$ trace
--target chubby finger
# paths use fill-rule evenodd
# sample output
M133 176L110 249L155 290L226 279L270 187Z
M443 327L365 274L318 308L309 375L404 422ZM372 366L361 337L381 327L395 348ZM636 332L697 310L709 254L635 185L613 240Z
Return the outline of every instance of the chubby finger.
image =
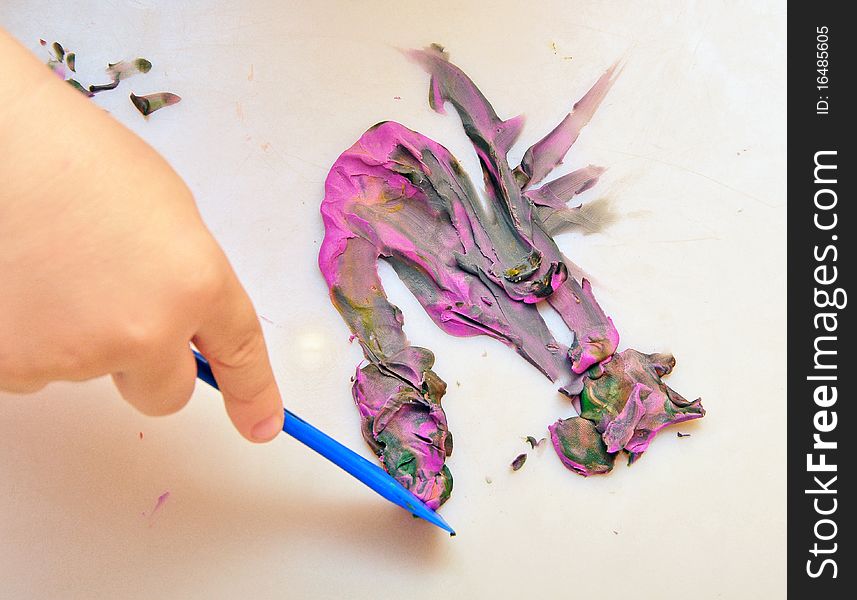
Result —
M144 414L152 416L160 416L175 413L186 405L195 389L196 365L192 352L187 344L176 344L175 348L151 354L142 360L136 361L133 368L112 374L113 381L123 398Z
M258 318L250 300L237 280L233 276L227 290L216 303L202 328L192 340L207 359L223 396L227 412L237 430L247 439L254 442L265 442L271 440L282 430L284 414L282 401L272 370Z

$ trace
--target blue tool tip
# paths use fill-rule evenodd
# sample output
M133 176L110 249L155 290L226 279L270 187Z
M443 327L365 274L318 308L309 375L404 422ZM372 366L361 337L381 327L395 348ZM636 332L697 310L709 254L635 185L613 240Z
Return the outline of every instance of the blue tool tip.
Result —
M451 537L456 535L455 530L438 514L429 508L424 504L413 505L412 503L408 503L413 512L412 513L415 518L420 518L448 532Z
M438 518L433 523L450 534L450 538L456 536L456 532L439 515L434 515Z

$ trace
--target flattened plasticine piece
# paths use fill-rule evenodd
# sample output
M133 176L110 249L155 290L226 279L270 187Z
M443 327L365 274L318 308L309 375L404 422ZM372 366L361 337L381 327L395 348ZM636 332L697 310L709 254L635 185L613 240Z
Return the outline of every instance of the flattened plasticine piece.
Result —
M607 70L555 129L527 150L519 166L512 170L505 157L522 130L523 117L501 120L479 90L438 45L407 53L431 74L429 105L442 114L447 102L455 108L480 160L489 201L482 203L470 179L445 147L395 122L382 122L372 127L335 161L327 177L321 211L326 231L318 260L333 302L359 342L369 363L357 370L352 392L361 415L363 435L388 471L434 509L449 497L453 480L445 462L453 448L441 402L446 386L433 370L434 356L429 350L411 345L404 334L402 313L388 301L377 273L378 258L386 260L440 328L454 336L488 335L512 347L571 398L582 400L583 415L559 421L550 427L551 440L564 465L584 475L610 471L616 453L625 449L633 460L643 452L659 429L669 424L704 416L700 401L688 402L660 382L675 363L669 355L645 355L630 349L616 355L619 333L596 301L588 281L568 274L581 271L560 252L551 235L581 221L580 207L570 208L565 204L596 183L604 169L590 165L535 188L564 157L605 96L617 74L615 66ZM555 339L534 305L545 301L558 312L575 337L567 347Z

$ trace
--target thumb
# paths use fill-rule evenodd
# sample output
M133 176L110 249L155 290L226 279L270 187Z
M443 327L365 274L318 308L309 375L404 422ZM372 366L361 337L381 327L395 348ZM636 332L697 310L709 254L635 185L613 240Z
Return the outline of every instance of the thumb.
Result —
M227 413L238 431L247 439L254 442L266 442L272 439L282 430L284 415L282 400L270 364L262 331L255 311L249 298L233 274L230 283L215 303L205 323L192 341L207 359L223 396Z

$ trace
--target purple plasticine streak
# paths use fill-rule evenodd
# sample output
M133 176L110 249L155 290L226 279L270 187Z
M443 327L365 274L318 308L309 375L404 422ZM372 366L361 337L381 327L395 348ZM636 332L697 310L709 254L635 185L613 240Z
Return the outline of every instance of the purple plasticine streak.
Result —
M550 427L552 443L565 466L584 475L608 472L618 451L627 451L633 460L645 450L655 433L666 425L704 416L700 401L688 402L660 381L675 365L672 356L626 350L617 354L618 332L595 300L589 282L569 275L581 271L560 252L551 235L580 221L580 208L565 205L577 194L593 186L604 169L591 165L534 188L560 163L609 90L617 72L609 68L555 129L527 150L520 165L511 169L505 157L522 129L523 117L501 120L473 82L453 64L439 46L408 53L431 74L429 104L443 114L445 102L455 107L480 160L488 198L484 205L458 162L443 146L393 121L374 125L334 163L327 178L321 211L326 230L318 261L330 289L330 297L362 347L368 364L357 370L352 392L361 415L363 434L388 471L434 509L448 499L453 481L444 461L453 449L441 400L447 386L432 369L435 357L429 350L411 345L404 334L402 313L388 301L377 273L377 260L386 260L440 328L455 336L489 335L512 347L570 397L582 401L582 415L561 420ZM575 335L569 347L555 340L534 305L547 301Z

